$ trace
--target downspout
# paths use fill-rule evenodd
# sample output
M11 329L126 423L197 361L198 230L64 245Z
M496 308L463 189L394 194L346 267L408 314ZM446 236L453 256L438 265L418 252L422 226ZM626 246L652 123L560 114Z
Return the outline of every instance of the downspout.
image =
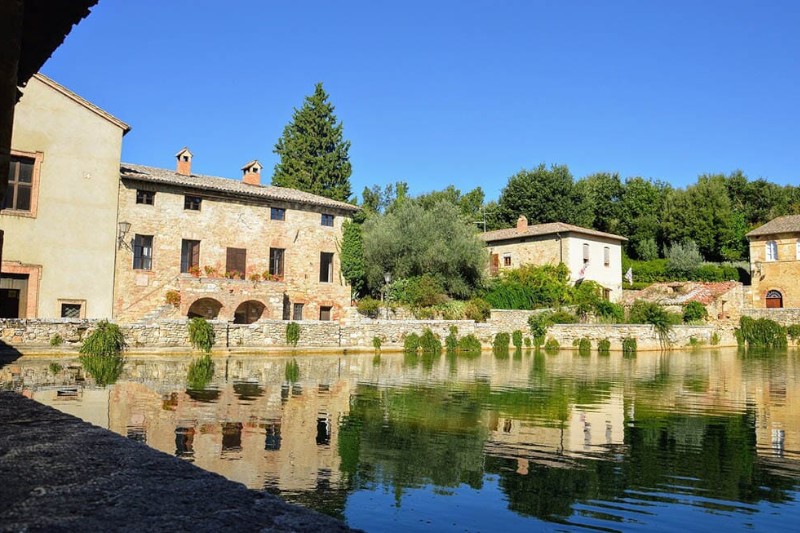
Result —
M560 264L563 264L563 240L561 237L560 232L556 232L557 238L556 238L559 243L560 260Z

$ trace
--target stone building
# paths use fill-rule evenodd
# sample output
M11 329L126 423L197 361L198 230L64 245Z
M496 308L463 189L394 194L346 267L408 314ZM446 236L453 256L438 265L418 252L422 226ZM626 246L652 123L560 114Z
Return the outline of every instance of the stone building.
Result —
M45 76L37 74L31 78L15 111L11 149L10 181L0 218L0 229L6 233L0 280L0 318L109 318L112 313L119 171L122 137L130 128L126 124Z
M790 215L776 218L748 233L752 279L751 284L752 306L756 308L800 308L800 215Z
M261 164L251 160L242 169L242 181L192 174L192 153L186 148L176 154L177 166L175 171L125 163L121 164L119 196L119 230L115 285L115 317L122 321L174 316L200 316L250 324L260 319L339 320L344 307L350 305L351 289L341 275L339 256L343 220L358 210L355 206L298 190L260 185Z
M559 222L534 225L529 225L526 217L520 215L516 227L482 233L478 236L486 243L490 253L490 274L496 275L504 270L518 268L524 265L556 265L563 263L569 268L571 281L575 282L580 279L595 281L604 288L604 297L612 301L618 301L622 295L622 277L621 244L628 239L620 236Z

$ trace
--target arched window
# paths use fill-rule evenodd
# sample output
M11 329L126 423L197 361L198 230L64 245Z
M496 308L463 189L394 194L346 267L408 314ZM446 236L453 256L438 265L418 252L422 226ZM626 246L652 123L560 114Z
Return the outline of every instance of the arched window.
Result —
M778 261L778 251L777 242L773 241L769 241L766 243L765 256L766 261Z
M782 294L776 290L771 290L767 292L765 300L766 300L766 308L782 308L783 306Z

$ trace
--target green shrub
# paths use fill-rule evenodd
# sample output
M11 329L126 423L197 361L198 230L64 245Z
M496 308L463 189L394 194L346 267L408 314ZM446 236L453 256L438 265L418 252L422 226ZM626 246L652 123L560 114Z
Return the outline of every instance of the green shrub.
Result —
M522 347L522 331L518 330L516 330L512 332L512 342L514 346L518 349Z
M557 266L549 265L540 266L526 265L514 270L504 271L499 278L494 279L484 297L494 309L533 309L555 307L568 304L572 288L569 284L569 270L563 263Z
M578 317L573 314L566 311L559 311L552 312L549 316L549 320L554 324L573 324L578 322Z
M697 321L706 320L708 316L708 312L705 306L699 302L695 301L691 301L683 306L683 322L688 323Z
M637 342L635 338L629 337L625 337L622 342L622 350L623 356L635 356L637 352Z
M605 338L598 341L598 347L597 345L598 352L599 354L604 355L608 355L610 351L610 347L611 343L610 343L609 339Z
M415 333L411 333L404 337L404 351L407 352L415 353L418 351L420 344L420 337Z
M532 344L531 338L527 336L525 337L524 338L524 344L526 348L531 348Z
M206 354L192 361L189 366L187 376L187 387L191 390L204 390L213 378L214 368L214 364L210 356Z
M441 282L437 277L429 274L407 278L403 280L399 280L393 283L390 288L390 295L392 300L411 305L413 307L430 307L444 303L448 299Z
M59 363L55 362L51 362L48 366L49 370L52 374L58 374L63 368Z
M458 342L458 330L456 326L450 326L449 331L449 335L445 339L445 343L447 353L452 353L457 350Z
M460 320L464 319L464 315L466 304L465 302L456 300L451 300L437 306L436 309L440 314L443 320Z
M463 354L480 354L482 347L480 341L472 333L458 340L457 352Z
M58 333L56 333L50 338L49 342L50 346L56 347L62 345L64 341L63 337Z
M686 275L699 267L703 261L703 258L696 243L688 239L680 243L675 243L668 247L665 254L667 261L667 271Z
M571 301L575 308L575 314L582 319L586 319L590 313L594 313L598 304L602 301L602 287L594 281L585 281L574 286L572 290L572 297Z
M716 331L712 333L710 340L710 344L715 346L720 344L720 339L719 335Z
M625 319L624 316L624 308L620 305L608 301L602 300L596 303L594 311L596 317L612 323L623 323Z
M380 306L381 302L369 296L367 296L360 299L357 304L357 311L362 315L371 318L378 318L380 311Z
M417 320L430 320L435 318L435 309L432 307L412 307L411 309L412 313Z
M528 323L533 340L533 344L538 347L543 346L548 327L552 324L549 313L537 313L528 317Z
M295 383L299 381L300 375L300 370L299 365L295 359L293 359L285 364L285 381L289 383Z
M800 342L800 324L794 324L787 327L787 333L792 342L796 343Z
M629 315L629 322L635 324L652 324L663 347L670 344L669 336L673 325L679 323L682 318L672 313L667 312L663 307L655 303L642 300L636 300L631 308Z
M740 326L739 331L743 344L748 347L769 348L783 348L787 346L787 330L776 322L765 318L760 318L755 320L746 316L740 317Z
M491 308L490 303L481 298L471 298L466 304L464 310L464 317L469 320L472 320L476 322L484 322L490 317Z
M442 345L439 337L432 332L430 328L425 328L419 340L419 346L423 354L430 354L437 355L441 353Z
M105 320L101 320L97 325L96 329L89 335L83 343L80 349L80 353L84 355L97 356L118 356L126 347L124 336L117 324L110 323Z
M544 346L545 353L552 354L559 352L560 347L559 343L553 337L547 340Z
M510 334L501 332L496 334L494 338L493 345L495 349L499 348L503 348L508 349L510 342Z
M296 346L299 340L300 336L300 326L295 322L289 322L286 327L285 333L287 345Z
M578 351L580 355L585 356L590 355L591 351L591 342L589 338L584 337L580 339L578 346Z
M382 342L381 338L378 336L374 336L372 340L372 344L375 351L379 351L381 350Z
M189 340L193 348L201 350L206 353L209 353L215 341L215 333L212 325L205 318L199 317L195 317L190 320L188 324L188 330Z

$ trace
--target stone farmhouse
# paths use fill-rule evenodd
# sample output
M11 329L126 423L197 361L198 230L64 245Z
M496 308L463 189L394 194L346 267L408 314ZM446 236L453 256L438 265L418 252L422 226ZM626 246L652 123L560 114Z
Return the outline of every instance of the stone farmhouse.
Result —
M480 233L479 237L486 243L490 253L490 274L496 275L507 269L517 268L524 265L540 265L564 263L569 268L571 281L575 282L581 279L594 281L603 287L605 299L617 302L622 297L622 277L621 244L628 239L620 236L559 222L534 225L529 225L526 217L520 215L516 227Z
M0 216L0 229L6 234L0 279L0 318L109 318L112 314L120 153L123 135L130 130L129 126L43 75L37 74L30 79L21 99L16 106L12 140L9 186Z
M262 318L302 320L336 320L350 303L351 289L341 276L339 256L343 220L359 209L350 204L292 189L260 185L262 165L257 161L250 161L242 169L242 181L191 173L192 153L185 148L176 154L177 162L175 171L125 163L121 165L119 196L119 236L115 283L114 317L124 321L175 315L214 318L242 323L252 323Z
M752 279L751 284L751 306L757 308L800 308L800 215L791 215L776 218L748 233Z

